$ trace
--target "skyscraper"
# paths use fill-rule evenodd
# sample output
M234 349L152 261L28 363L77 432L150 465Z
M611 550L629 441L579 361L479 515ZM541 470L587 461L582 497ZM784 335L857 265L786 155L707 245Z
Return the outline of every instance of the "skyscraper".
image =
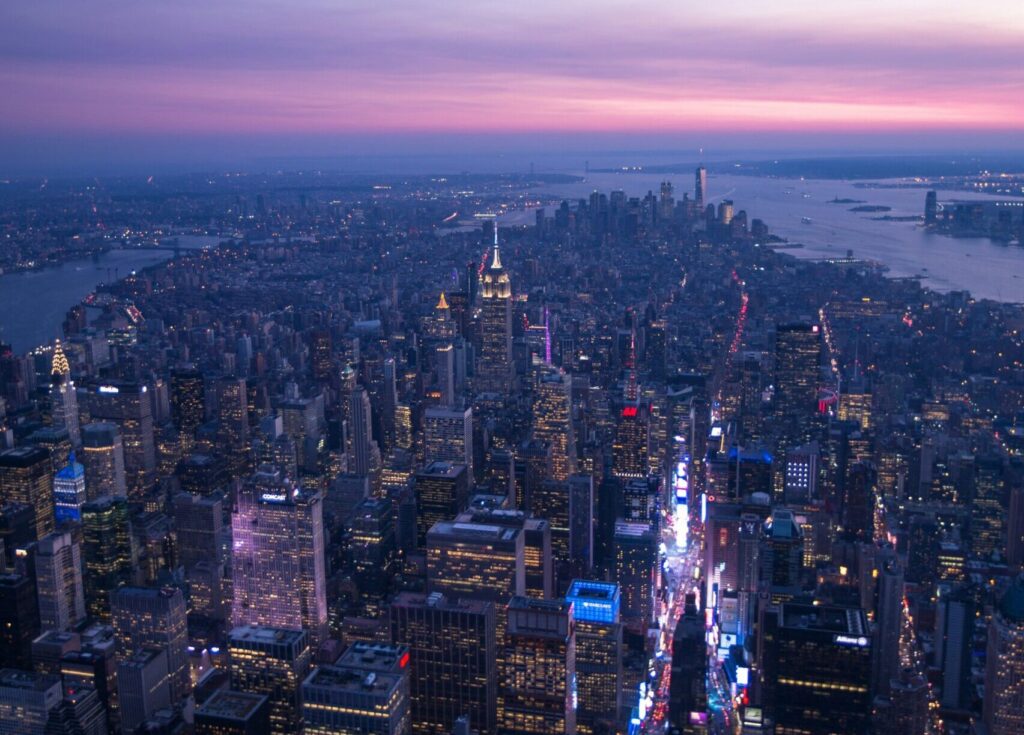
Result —
M765 711L775 719L776 733L804 733L811 735L866 732L870 723L871 707L871 643L865 615L859 608L787 602L766 612L761 644L763 648L762 672Z
M15 735L48 735L47 726L52 712L60 706L62 699L62 689L60 677L53 675L10 669L0 669L0 733Z
M513 597L525 595L524 535L521 529L484 524L442 521L435 524L427 534L427 563L428 591L441 593L454 599L481 599L503 604Z
M1024 731L1024 576L1018 576L1011 584L994 611L988 629L985 678L985 696L983 702L983 719L990 735L1013 735Z
M669 723L683 734L707 733L707 672L708 660L704 618L696 608L696 594L688 593L685 599L683 614L676 625L672 642L671 672L669 700Z
M111 616L119 654L123 656L142 646L157 648L166 651L167 665L172 702L180 702L186 698L191 690L188 656L188 637L185 600L180 588L159 588L127 587L117 588L111 595Z
M576 731L576 638L572 602L558 600L541 600L517 596L509 600L507 624L504 637L501 673L498 692L498 731L510 735L574 735Z
M450 601L439 593L429 595L401 592L390 604L390 622L391 638L395 643L408 647L409 654L412 730L416 734L448 735L459 717L468 715L471 728L482 733L494 733L496 724L497 660L495 607L493 603L476 600Z
M29 669L31 662L30 646L33 640L39 633L39 619L36 589L29 575L13 572L0 573L0 667L11 667L21 669Z
M619 717L622 687L622 667L623 645L620 618L620 596L618 584L574 579L566 596L566 601L572 604L576 636L576 666L578 706L576 715L578 732L588 734L598 729L614 730Z
M900 640L903 629L904 579L903 567L896 554L888 549L883 551L878 565L878 594L875 621L875 634L873 638L873 679L876 695L888 697L890 686L898 681L901 668L900 653Z
M453 519L457 513L465 507L468 497L469 487L468 471L465 465L442 462L432 462L414 476L414 486L417 508L417 541L420 546L425 546L428 531L438 522Z
M203 374L194 367L187 367L171 371L169 383L170 391L171 416L179 431L187 436L191 437L195 431L205 420L205 386Z
M318 645L327 638L327 615L322 494L298 486L276 473L267 474L259 472L239 490L236 510L232 517L233 541L232 564L234 597L232 620L236 626L252 624L281 628L301 628L307 630L313 645Z
M128 503L124 498L107 497L87 502L82 509L83 557L85 572L85 597L89 615L101 621L110 623L110 595L114 590L131 583L135 567L135 557L129 519Z
M506 395L510 391L513 376L511 286L509 278L501 262L497 240L498 236L495 227L493 255L490 266L484 270L481 287L482 306L481 323L481 352L476 371L475 388L477 393L485 392Z
M117 668L118 701L121 724L123 732L133 732L158 710L172 705L172 680L168 665L168 651L164 648L152 646L144 646L122 656Z
M149 488L155 478L156 460L156 448L151 400L148 386L137 382L113 381L99 383L90 387L88 395L89 412L92 421L108 421L118 425L122 439L127 483L131 493L139 495Z
M656 536L649 522L631 522L621 520L615 523L613 561L614 578L621 590L622 614L628 625L644 631L653 619L655 566L657 561L657 549Z
M698 166L695 172L695 200L697 207L702 209L705 205L705 201L707 194L707 169L703 166Z
M571 376L559 370L547 370L541 375L536 391L533 406L533 436L550 444L552 453L552 475L554 479L564 483L576 470L576 450L572 419Z
M127 493L124 452L121 436L117 425L113 423L96 422L87 424L82 427L82 449L78 456L85 469L87 499L92 500L107 495L121 497L125 497Z
M777 421L781 422L780 430L784 441L788 444L801 441L805 436L810 419L816 410L822 343L819 324L801 323L780 324L776 328L775 355L774 412Z
M373 437L371 408L369 396L364 387L358 385L349 393L349 434L350 438L349 457L349 470L356 475L372 476L380 471L381 465L379 448Z
M79 544L74 541L70 532L55 532L40 539L36 544L34 558L41 630L67 631L71 629L86 618L86 612Z
M87 498L84 466L76 461L75 452L69 454L68 463L55 474L54 485L55 516L57 523L70 521L75 522L81 522L82 507Z
M217 399L217 417L221 432L220 437L229 453L237 455L248 452L249 437L248 396L246 379L242 377L221 377L215 384Z
M363 666L361 657L344 656L334 665L317 666L304 680L300 689L305 735L334 735L338 733L362 733L366 735L407 735L410 731L409 655L403 652L404 663L396 670L382 670L371 665Z
M428 407L424 414L424 459L425 463L442 462L466 466L469 479L473 474L473 415L472 408L459 409L448 407Z
M54 348L51 372L51 387L50 391L52 422L53 426L65 429L73 447L79 447L81 440L76 389L70 373L70 366L58 339Z
M300 705L300 686L310 670L312 656L306 631L246 625L234 628L228 635L228 649L232 687L245 693L267 695L270 707L270 733L302 733L302 715Z
M49 451L36 447L20 447L0 451L0 504L14 501L31 505L35 513L35 530L36 538L42 538L55 529L55 515L53 491L53 468Z

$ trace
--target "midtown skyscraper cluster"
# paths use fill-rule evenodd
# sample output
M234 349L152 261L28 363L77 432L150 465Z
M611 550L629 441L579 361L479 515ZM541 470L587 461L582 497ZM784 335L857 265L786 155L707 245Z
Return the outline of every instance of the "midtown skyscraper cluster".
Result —
M848 255L822 262L792 260L765 223L715 193L715 179L701 166L680 198L669 180L642 198L598 190L578 201L545 201L542 179L428 178L369 184L282 178L183 180L172 194L91 195L103 227L83 214L82 237L107 238L111 227L201 229L223 241L101 286L67 313L61 338L20 355L0 344L0 733L333 733L525 735L678 733L1008 735L1024 728L1024 309L884 278L879 266Z

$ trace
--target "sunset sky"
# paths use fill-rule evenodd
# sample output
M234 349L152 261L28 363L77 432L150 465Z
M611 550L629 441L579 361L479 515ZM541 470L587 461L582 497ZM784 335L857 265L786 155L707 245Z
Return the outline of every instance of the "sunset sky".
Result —
M7 0L0 11L0 90L6 109L0 120L0 165L18 169L55 156L159 159L185 149L228 157L248 150L269 155L436 150L466 146L483 149L617 145L630 148L701 144L753 148L752 141L785 147L861 144L880 149L954 144L974 148L1024 147L1024 5L1018 0L963 2L903 0L767 0L756 2L522 0L515 2L428 0Z

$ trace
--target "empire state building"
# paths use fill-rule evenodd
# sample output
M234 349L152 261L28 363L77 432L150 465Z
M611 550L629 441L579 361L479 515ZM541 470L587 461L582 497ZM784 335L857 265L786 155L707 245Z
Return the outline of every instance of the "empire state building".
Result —
M502 266L497 239L497 228L495 228L495 241L493 249L493 259L489 267L484 271L481 288L482 303L481 322L481 352L475 383L477 393L498 393L505 396L510 392L513 374L512 352L511 287L508 275Z

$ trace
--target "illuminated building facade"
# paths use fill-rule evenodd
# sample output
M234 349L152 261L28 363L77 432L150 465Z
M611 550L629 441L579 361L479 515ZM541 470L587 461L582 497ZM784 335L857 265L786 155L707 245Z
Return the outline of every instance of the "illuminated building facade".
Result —
M114 498L110 496L87 502L82 509L83 552L85 573L85 597L89 614L98 620L109 623L111 615L109 594L120 587L131 583L135 567L135 557L129 520L128 502L123 498Z
M565 482L576 470L576 449L572 418L572 389L571 376L560 370L548 369L543 372L536 387L533 405L533 437L546 442L551 446L552 458L552 477L559 482Z
M126 476L129 491L135 495L141 494L150 487L155 477L156 463L156 447L151 397L147 386L136 382L115 381L96 384L90 387L88 395L91 420L115 423L119 427L123 445Z
M83 445L78 457L85 468L87 499L92 500L106 495L124 497L127 493L124 450L120 432L116 424L104 422L88 423L82 427L82 441Z
M477 600L452 601L437 593L426 595L402 591L390 604L390 630L392 640L408 648L409 655L412 731L417 734L448 735L459 717L468 715L471 728L482 733L495 733L496 722L497 660L495 605Z
M36 544L34 558L40 624L42 630L68 631L86 618L85 598L83 586L80 548L70 532L55 532L40 539Z
M498 732L504 735L573 735L576 731L577 684L576 669L576 638L572 602L556 600L541 600L516 596L508 604L507 626L505 631L498 698Z
M822 346L821 330L819 324L801 323L779 324L776 329L775 355L774 410L776 421L780 422L784 445L801 440L808 430L810 420L817 408L817 404Z
M175 425L181 433L189 437L193 436L196 430L205 420L205 384L203 374L193 367L171 370L169 383L171 415Z
M466 465L443 462L432 462L414 475L414 486L417 508L416 524L417 528L417 543L421 548L426 544L427 534L436 523L450 520L465 507L468 497L470 482Z
M310 670L312 656L309 645L309 639L305 631L252 625L235 627L228 636L228 650L232 685L234 689L252 694L266 695L269 700L270 733L302 733L302 715L300 703L300 687Z
M82 522L82 507L87 498L86 490L85 471L83 465L77 462L73 451L68 458L68 463L55 474L53 485L54 492L55 518L57 523L68 522Z
M76 387L71 377L69 363L58 339L54 349L51 371L51 388L50 392L52 423L54 427L66 430L70 441L73 447L78 447L81 443Z
M5 503L12 501L31 505L35 514L35 537L41 539L55 529L55 516L53 490L53 468L49 451L36 447L19 447L0 451L0 502Z
M478 361L474 387L477 393L494 393L506 396L510 392L513 376L512 347L512 297L510 280L501 262L497 239L497 228L495 228L495 240L491 264L483 272L481 287L481 353Z
M61 705L62 697L62 687L60 677L53 675L10 669L0 669L0 732L13 735L46 735L49 731L47 727L52 712Z
M374 665L376 657L344 655L335 665L319 665L307 677L300 688L305 734L310 735L405 735L411 731L409 664L410 657L403 652L404 663L398 669L386 670ZM369 665L363 665L363 658L368 659Z
M191 691L188 656L188 636L185 599L179 588L160 588L122 587L111 593L111 614L118 652L123 655L141 646L157 647L166 651L172 701L179 702L185 699Z
M766 612L761 644L764 703L766 713L774 719L776 735L825 735L829 733L857 733L869 730L871 713L871 679L872 659L870 633L864 612L858 608L788 602Z
M428 464L439 462L466 466L469 479L473 474L473 417L472 408L460 409L445 407L429 407L425 412L423 420L424 426L424 461Z
M650 523L619 520L615 525L613 548L614 574L621 593L621 612L627 623L643 629L653 620L654 606L655 577L657 562L657 539Z
M327 638L327 614L322 494L303 488L282 478L279 472L260 471L238 493L236 510L232 517L233 542L232 553L233 593L232 620L236 626L253 624L277 628L301 628L309 632L312 645L317 645Z
M620 618L620 592L617 584L585 580L573 580L564 599L573 606L576 637L576 682L578 701L576 717L578 732L587 734L595 732L596 727L613 730L618 720L621 702L623 645Z
M986 654L985 695L983 702L983 719L989 735L1013 735L1024 731L1024 577L1018 576L1003 596L989 623Z
M467 598L489 600L501 605L512 597L525 595L524 533L520 529L487 524L442 521L435 524L427 535L427 571L429 592L439 592L453 599Z

